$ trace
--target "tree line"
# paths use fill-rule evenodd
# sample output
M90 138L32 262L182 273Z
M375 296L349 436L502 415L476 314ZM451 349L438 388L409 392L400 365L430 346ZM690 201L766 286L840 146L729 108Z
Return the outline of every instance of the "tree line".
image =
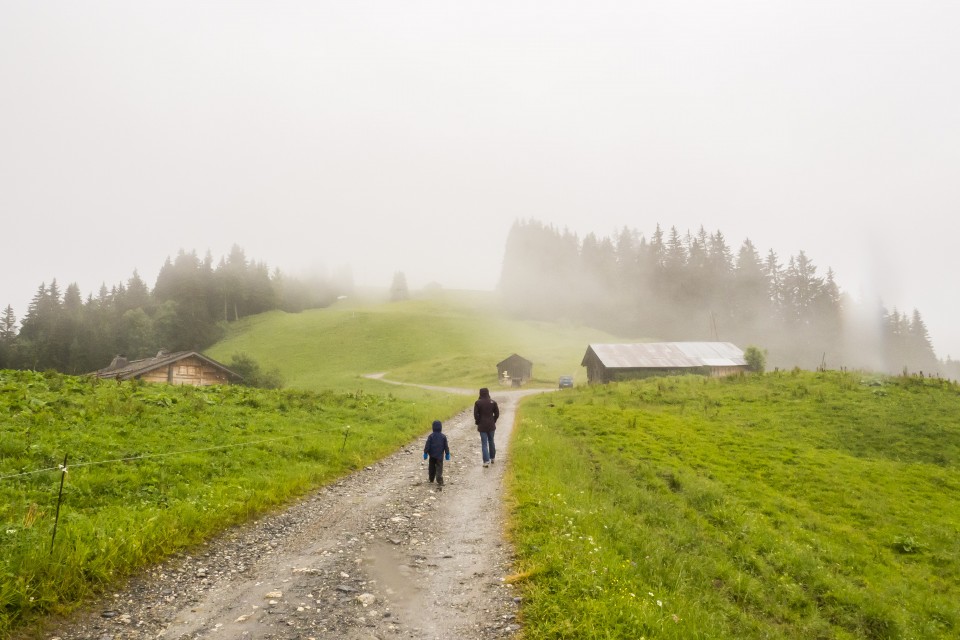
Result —
M160 270L152 290L135 271L127 281L108 288L103 284L96 295L90 294L84 300L77 284L72 283L62 290L56 279L40 285L18 327L12 306L8 305L0 316L0 368L50 369L73 374L87 373L107 366L115 355L124 354L131 360L155 355L159 351L203 350L223 336L226 325L247 316L276 309L293 312L326 306L352 289L352 278L346 270L328 277L293 278L276 269L271 272L265 263L248 259L241 247L234 245L228 255L215 264L209 251L202 260L196 252L180 250L174 259L168 258Z
M734 252L721 231L680 232L675 226L666 231L658 224L650 237L626 227L613 237L579 236L535 220L516 221L507 238L499 287L507 309L520 318L576 322L640 340L677 341L729 341L742 347L753 344L767 351L769 367L859 368L896 373L908 372L960 376L960 362L937 360L920 311L887 310L879 301L859 302L841 291L831 268L822 275L804 250L784 260L772 250L763 253L747 238Z
M960 379L960 361L937 359L920 311L887 310L879 301L857 302L841 291L830 268L823 276L803 250L783 261L772 249L763 254L746 238L734 254L721 231L684 233L658 225L650 237L627 227L611 238L589 234L583 238L531 219L514 223L507 238L499 287L508 311L521 318L581 323L640 340L721 340L764 349L769 367L858 368L896 373L935 373ZM291 312L326 306L352 289L352 279L347 269L327 277L293 278L249 258L236 246L215 265L209 251L204 258L182 250L163 264L152 290L135 271L127 281L83 297L75 282L62 290L56 279L40 285L20 324L9 304L0 315L0 368L52 369L77 375L105 367L117 353L133 359L154 355L157 351L202 350L222 337L227 323L276 308ZM404 275L397 273L391 290L394 300L408 295Z

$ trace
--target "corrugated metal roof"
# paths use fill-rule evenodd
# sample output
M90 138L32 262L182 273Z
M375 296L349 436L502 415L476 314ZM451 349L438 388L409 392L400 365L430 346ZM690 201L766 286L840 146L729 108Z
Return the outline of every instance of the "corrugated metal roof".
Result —
M606 368L680 368L745 366L746 362L742 350L729 342L667 342L663 343L602 344L592 344L588 346Z

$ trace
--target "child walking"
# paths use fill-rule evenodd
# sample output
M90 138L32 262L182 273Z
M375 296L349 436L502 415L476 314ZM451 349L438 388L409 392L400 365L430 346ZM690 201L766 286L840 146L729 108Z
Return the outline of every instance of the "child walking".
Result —
M435 420L432 424L432 432L428 437L425 444L423 457L426 461L429 457L428 474L428 478L431 483L436 479L437 483L441 488L444 484L443 475L443 468L444 458L450 461L450 452L448 442L446 435L442 433L442 424L439 420Z

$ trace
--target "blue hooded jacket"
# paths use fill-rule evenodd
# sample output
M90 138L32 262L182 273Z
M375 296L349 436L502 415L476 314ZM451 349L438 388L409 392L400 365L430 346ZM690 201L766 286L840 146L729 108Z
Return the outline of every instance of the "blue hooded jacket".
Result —
M449 447L446 435L441 432L442 426L441 421L435 420L432 426L433 431L428 437L424 449L424 453L426 453L431 457L441 459L445 454L449 454Z

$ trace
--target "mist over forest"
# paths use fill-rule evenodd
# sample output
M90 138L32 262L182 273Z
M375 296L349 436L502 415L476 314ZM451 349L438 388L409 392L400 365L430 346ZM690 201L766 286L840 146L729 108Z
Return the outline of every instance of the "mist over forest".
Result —
M87 373L107 366L115 355L123 354L132 360L154 355L159 351L202 350L223 337L226 324L248 316L276 309L292 312L327 306L339 296L353 290L352 277L346 269L330 275L305 278L291 277L261 262L248 259L241 247L234 245L230 253L216 264L209 252L201 260L196 252L180 250L173 261L169 257L160 270L152 291L135 270L127 281L108 288L103 284L98 293L83 299L77 284L70 284L62 291L56 279L40 284L17 331L17 320L9 304L0 316L0 368L51 369L70 374Z
M657 227L649 236L627 227L614 237L598 237L592 233L583 238L534 220L515 222L507 239L500 286L507 309L519 317L584 324L639 340L732 342L743 348L751 344L768 352L768 366L784 368L858 368L891 373L935 374L956 377L960 371L960 362L937 360L920 310L885 309L880 301L857 302L839 288L831 268L822 273L804 251L783 258L771 250L763 251L746 238L735 250L720 230L709 232L702 227L693 233Z
M830 268L823 275L803 251L783 259L771 250L763 252L745 239L734 252L721 231L698 230L695 234L657 227L649 237L638 231L625 228L615 237L579 236L533 220L515 222L507 237L499 286L505 311L519 318L583 324L636 340L675 341L725 341L766 350L769 368L860 368L876 371L960 377L960 362L937 359L921 314L856 301L841 291ZM135 271L127 281L83 297L75 282L62 289L56 279L40 284L20 323L9 304L0 315L0 368L51 369L74 375L105 367L117 353L135 359L155 355L158 351L203 350L223 337L227 323L270 310L293 312L324 307L354 290L350 270L298 279L250 258L236 245L215 264L209 252L201 259L195 251L181 251L162 266L152 290ZM388 291L391 301L407 297L405 276L398 270Z

